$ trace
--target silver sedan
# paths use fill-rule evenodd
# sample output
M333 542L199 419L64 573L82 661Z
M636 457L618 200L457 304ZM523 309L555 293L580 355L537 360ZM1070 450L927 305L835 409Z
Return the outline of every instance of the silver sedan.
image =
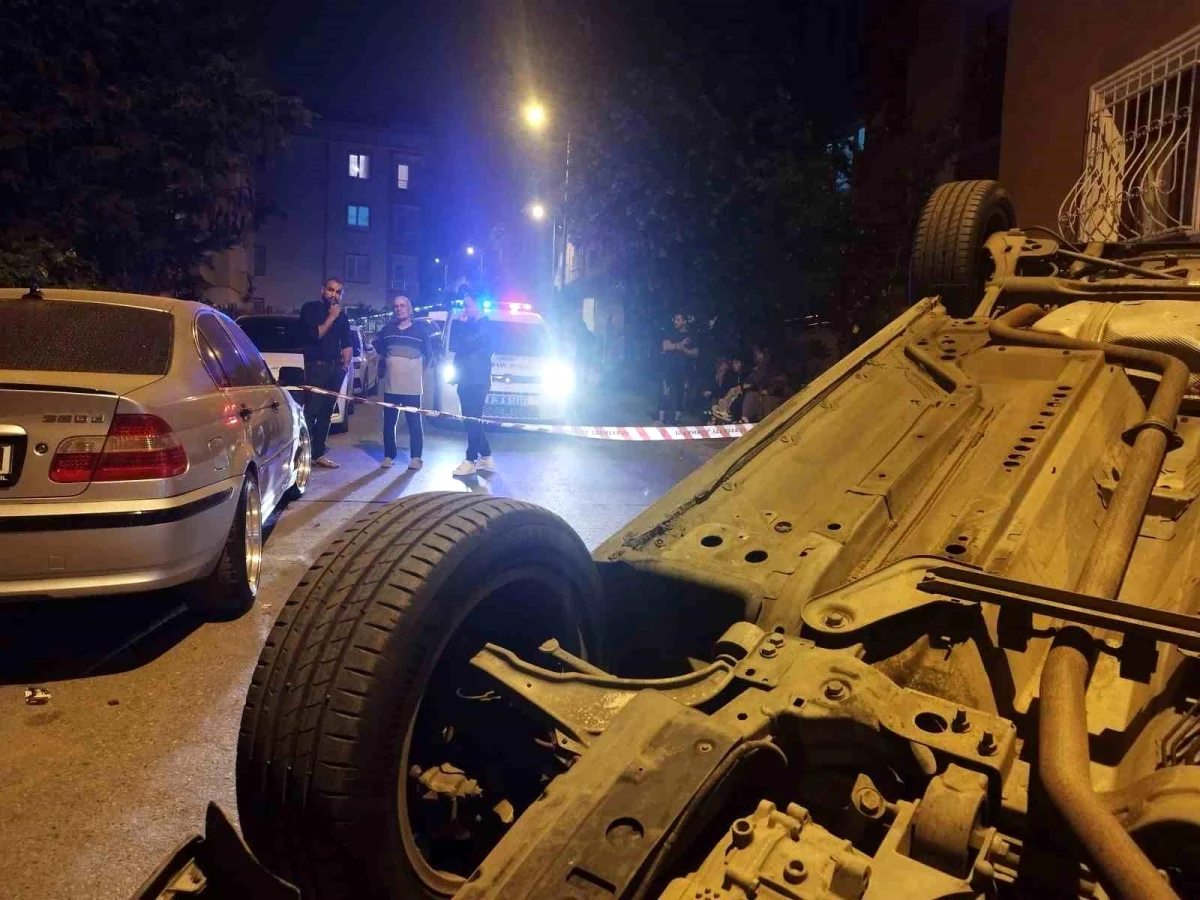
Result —
M312 467L304 414L288 392L278 386L258 351L233 321L206 305L156 297L88 291L0 289L0 599L69 597L142 591L189 583L191 603L213 615L237 615L254 604L261 570L264 519L284 498L303 495Z

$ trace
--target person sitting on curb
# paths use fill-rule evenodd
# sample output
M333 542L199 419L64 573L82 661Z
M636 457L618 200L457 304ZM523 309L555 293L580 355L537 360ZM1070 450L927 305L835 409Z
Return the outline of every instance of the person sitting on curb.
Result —
M380 359L380 384L385 402L420 409L423 395L423 371L436 363L436 352L433 342L434 329L427 320L414 321L411 300L403 294L393 298L394 317L382 328L373 342ZM409 471L422 468L423 426L421 413L405 411L404 415L409 436ZM392 467L397 453L396 428L399 417L398 409L384 407L383 414L384 469Z

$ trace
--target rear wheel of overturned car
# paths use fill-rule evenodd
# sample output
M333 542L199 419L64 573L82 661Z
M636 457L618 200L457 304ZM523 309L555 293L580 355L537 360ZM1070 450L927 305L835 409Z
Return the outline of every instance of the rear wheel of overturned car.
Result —
M910 270L910 299L914 302L928 296L940 296L948 312L955 317L969 317L982 299L985 287L994 273L994 264L985 244L992 234L1009 230L1016 225L1015 211L1006 190L999 182L990 180L949 182L938 187L927 201L916 228Z
M211 574L190 586L189 604L194 610L212 618L227 619L239 617L252 607L256 598L261 577L263 546L263 519L259 489L255 473L251 470L244 475L238 503L220 559Z
M237 799L242 828L253 851L269 868L298 886L306 898L451 897L506 831L509 822L540 794L546 780L564 769L545 725L520 713L469 660L489 641L536 662L538 645L553 637L575 654L595 657L599 649L596 619L601 595L597 571L580 538L558 517L530 504L472 494L438 493L407 496L356 521L324 550L282 609L254 672L242 719L237 756Z

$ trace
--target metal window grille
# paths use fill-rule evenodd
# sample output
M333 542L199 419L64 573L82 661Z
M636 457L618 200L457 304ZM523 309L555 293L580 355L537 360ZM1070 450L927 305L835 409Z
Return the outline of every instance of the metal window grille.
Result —
M1090 91L1084 170L1060 207L1059 224L1063 231L1079 240L1111 242L1154 239L1173 233L1200 230L1200 180L1196 177L1200 158L1200 118L1194 114L1200 65L1200 25L1093 86Z

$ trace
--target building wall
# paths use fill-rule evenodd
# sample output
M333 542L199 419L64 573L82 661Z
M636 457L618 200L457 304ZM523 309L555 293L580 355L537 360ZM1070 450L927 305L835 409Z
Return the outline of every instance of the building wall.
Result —
M216 308L243 311L243 299L250 290L250 277L252 269L253 237L249 235L242 243L222 253L214 254L208 265L200 267L200 275L211 285L205 293L205 300Z
M1200 0L1014 0L1009 33L999 177L1012 193L1020 225L1057 225L1059 206L1081 173L1085 144L1086 113L1090 86L1200 23Z
M293 310L317 296L324 277L333 276L345 279L345 303L384 308L394 293L405 292L417 303L421 296L417 265L420 255L420 200L426 150L421 135L336 123L321 123L304 135L297 137L277 164L260 178L260 192L275 210L255 235L260 261L265 263L265 273L254 276L254 293L271 310ZM349 226L347 208L352 205L369 207L369 224L365 230ZM369 157L369 173L366 179L350 177L350 154ZM369 260L366 277L359 280L346 264L349 253ZM398 188L397 164L408 165L408 189Z

